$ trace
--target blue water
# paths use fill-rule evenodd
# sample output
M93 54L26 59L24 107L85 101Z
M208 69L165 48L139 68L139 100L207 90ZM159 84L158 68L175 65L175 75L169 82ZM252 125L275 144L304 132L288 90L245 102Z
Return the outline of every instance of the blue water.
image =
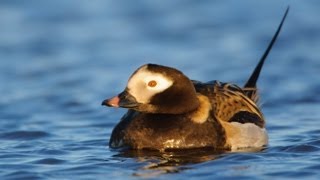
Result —
M320 23L320 1L287 1L281 0L263 1L189 1L171 0L145 1L61 0L50 1L40 0L19 1L15 0L0 0L0 9L0 179L135 179L144 178L167 179L213 179L271 179L319 179L320 159ZM266 118L270 141L269 147L260 152L222 153L203 151L165 153L147 152L123 152L110 149L108 143L111 132L125 110L108 108L100 106L102 100L118 93L124 89L128 78L135 69L145 63L151 62L175 67L181 70L191 78L204 81L217 80L236 83L242 85L246 80L262 54L276 29L288 4L292 7L280 37L266 63L259 81L262 109Z

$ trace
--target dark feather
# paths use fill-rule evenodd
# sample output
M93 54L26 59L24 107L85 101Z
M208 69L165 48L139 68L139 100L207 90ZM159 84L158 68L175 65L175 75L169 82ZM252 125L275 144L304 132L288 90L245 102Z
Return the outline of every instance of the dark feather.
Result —
M266 59L274 44L275 43L280 32L283 24L286 18L289 11L289 7L288 6L280 24L279 25L277 30L267 48L253 72L249 79L246 83L243 89L244 89L245 94L251 99L256 102L257 102L259 98L258 95L256 85L258 79L263 65L265 60Z

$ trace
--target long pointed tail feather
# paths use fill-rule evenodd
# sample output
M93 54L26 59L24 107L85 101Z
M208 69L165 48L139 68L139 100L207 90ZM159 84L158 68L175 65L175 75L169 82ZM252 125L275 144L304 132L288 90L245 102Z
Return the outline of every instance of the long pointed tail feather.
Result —
M259 61L253 72L243 88L247 96L256 102L258 101L258 97L257 93L256 84L260 74L263 64L274 44L277 39L278 36L289 11L289 6L288 6L282 19L280 24L279 25L277 30L267 48L263 55Z

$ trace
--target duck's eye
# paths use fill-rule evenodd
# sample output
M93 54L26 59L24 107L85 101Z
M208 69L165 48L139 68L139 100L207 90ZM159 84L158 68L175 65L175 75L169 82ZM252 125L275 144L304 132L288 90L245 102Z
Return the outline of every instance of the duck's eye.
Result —
M152 80L148 82L148 86L151 87L155 87L157 84L158 83L154 80Z

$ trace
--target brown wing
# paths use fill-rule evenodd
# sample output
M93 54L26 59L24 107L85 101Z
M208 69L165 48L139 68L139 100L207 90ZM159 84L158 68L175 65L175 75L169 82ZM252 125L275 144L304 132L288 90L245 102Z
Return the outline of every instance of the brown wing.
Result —
M245 95L250 98L250 99L256 103L260 102L259 101L259 92L257 88L253 87L245 87L243 88L242 88Z
M264 119L262 114L257 105L251 98L246 95L245 90L233 84L227 83L223 83L215 81L208 83L202 83L194 81L194 84L197 91L198 92L207 96L211 99L214 116L221 121L230 122L249 123L253 123L260 127L264 127Z

